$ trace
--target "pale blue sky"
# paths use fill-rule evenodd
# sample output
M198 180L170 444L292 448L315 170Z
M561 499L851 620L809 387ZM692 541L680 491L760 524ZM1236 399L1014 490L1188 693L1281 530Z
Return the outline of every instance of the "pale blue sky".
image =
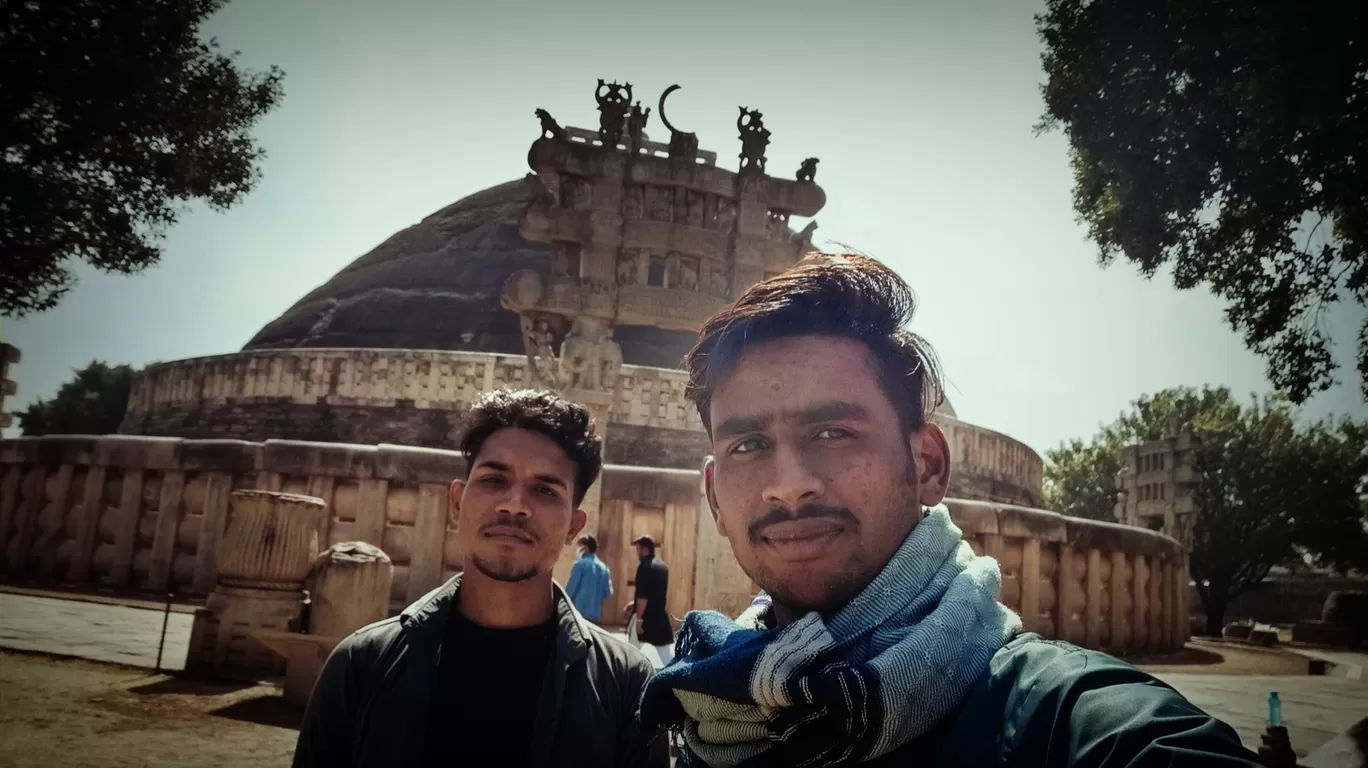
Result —
M1147 283L1127 264L1101 271L1070 206L1071 180L1063 136L1031 133L1041 111L1039 45L1031 18L1041 4L1019 0L962 0L942 3L788 2L501 2L235 0L207 28L252 69L274 63L286 70L285 100L256 130L269 155L258 190L227 215L195 210L170 232L162 265L129 279L82 272L80 284L56 310L4 325L4 336L24 350L11 410L52 394L71 371L95 358L135 364L236 351L265 323L391 233L472 192L526 174L525 152L539 130L532 110L545 107L563 124L596 126L593 91L597 78L629 80L647 105L672 82L684 86L670 101L670 119L735 168L737 105L761 108L772 134L770 171L787 175L805 156L821 157L817 180L828 192L816 242L841 241L885 260L910 281L922 300L913 327L932 341L948 372L951 399L962 418L1008 433L1042 452L1069 437L1090 435L1140 394L1175 385L1228 385L1240 393L1268 390L1262 364L1224 323L1220 303L1202 291L1176 292L1164 277ZM1339 386L1310 403L1307 415L1366 413L1355 386ZM1339 340L1339 361L1348 364L1359 311L1346 308L1328 319ZM666 136L653 114L648 133Z

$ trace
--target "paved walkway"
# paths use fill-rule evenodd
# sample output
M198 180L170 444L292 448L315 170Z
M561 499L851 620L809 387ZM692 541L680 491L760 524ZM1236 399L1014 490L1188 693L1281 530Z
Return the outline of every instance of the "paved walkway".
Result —
M18 594L0 593L0 647L49 653L148 668L155 668L165 615L164 611L140 607ZM183 670L188 649L192 615L181 609L170 612L161 667L165 670Z
M1248 747L1256 749L1267 718L1267 692L1278 690L1292 743L1303 756L1368 715L1368 682L1358 670L1368 665L1368 655L1343 652L1317 652L1340 666L1331 675L1258 677L1169 673L1158 675L1199 706L1233 726ZM149 668L155 665L164 614L147 604L118 605L42 596L0 593L0 647L38 651ZM170 614L162 669L183 670L193 618L187 609L178 605Z
M1305 756L1368 715L1368 683L1336 675L1320 676L1274 676L1270 677L1165 673L1159 676L1195 704L1232 726L1248 748L1257 749L1268 718L1267 700L1269 692L1278 691L1282 704L1282 712L1292 745L1299 755Z

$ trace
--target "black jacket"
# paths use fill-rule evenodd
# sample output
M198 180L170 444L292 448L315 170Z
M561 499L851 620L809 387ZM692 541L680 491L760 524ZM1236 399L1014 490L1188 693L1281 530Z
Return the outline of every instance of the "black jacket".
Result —
M1171 687L1131 665L1101 653L1025 633L994 654L988 670L958 710L921 739L866 764L870 768L925 766L929 768L976 768L983 765L1004 768L1146 768L1150 766L1220 768L1262 768L1257 756L1244 747L1233 729L1194 706Z
M343 640L329 657L309 699L293 762L294 768L362 768L419 764L423 757L443 636L460 579L459 575L404 610L401 615L364 627ZM532 766L667 766L669 749L663 736L651 740L635 724L642 687L654 668L642 653L581 618L562 589L555 585L558 619L556 644L539 703L530 752Z

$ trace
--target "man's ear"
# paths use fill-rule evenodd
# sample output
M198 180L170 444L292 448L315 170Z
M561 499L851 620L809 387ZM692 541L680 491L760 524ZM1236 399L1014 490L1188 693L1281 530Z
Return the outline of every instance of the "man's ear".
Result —
M579 535L587 525L587 513L581 509L575 509L572 513L569 531L565 541L566 546L574 543Z
M950 474L950 453L947 440L942 430L937 425L929 423L910 437L910 447L915 460L915 467L918 474L919 501L923 507L935 506L943 500L948 490Z
M448 520L449 524L454 528L459 526L460 509L461 501L466 484L463 480L454 480L449 487L449 497Z
M705 485L705 495L716 527L720 535L726 537L725 525L722 521L719 514L720 507L716 499L714 483L715 461L711 455L705 458L703 470Z

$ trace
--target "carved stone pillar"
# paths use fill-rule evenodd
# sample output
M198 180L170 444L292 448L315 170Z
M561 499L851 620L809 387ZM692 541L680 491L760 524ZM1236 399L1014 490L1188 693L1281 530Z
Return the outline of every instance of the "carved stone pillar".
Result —
M257 490L238 490L231 494L232 513L219 553L219 583L226 586L261 589L300 590L309 573L311 562L319 548L318 535L326 507L322 500L314 497Z
M360 628L387 617L393 577L393 566L389 557L378 548L364 542L343 542L331 546L317 558L309 578L310 610L307 631L311 634L341 639Z
M298 632L304 583L318 549L319 533L327 505L319 498L259 490L238 490L231 494L231 514L218 552L218 585L208 599L204 610L196 612L187 666L191 672L221 677L247 678L284 672L284 660L252 635L261 631Z

